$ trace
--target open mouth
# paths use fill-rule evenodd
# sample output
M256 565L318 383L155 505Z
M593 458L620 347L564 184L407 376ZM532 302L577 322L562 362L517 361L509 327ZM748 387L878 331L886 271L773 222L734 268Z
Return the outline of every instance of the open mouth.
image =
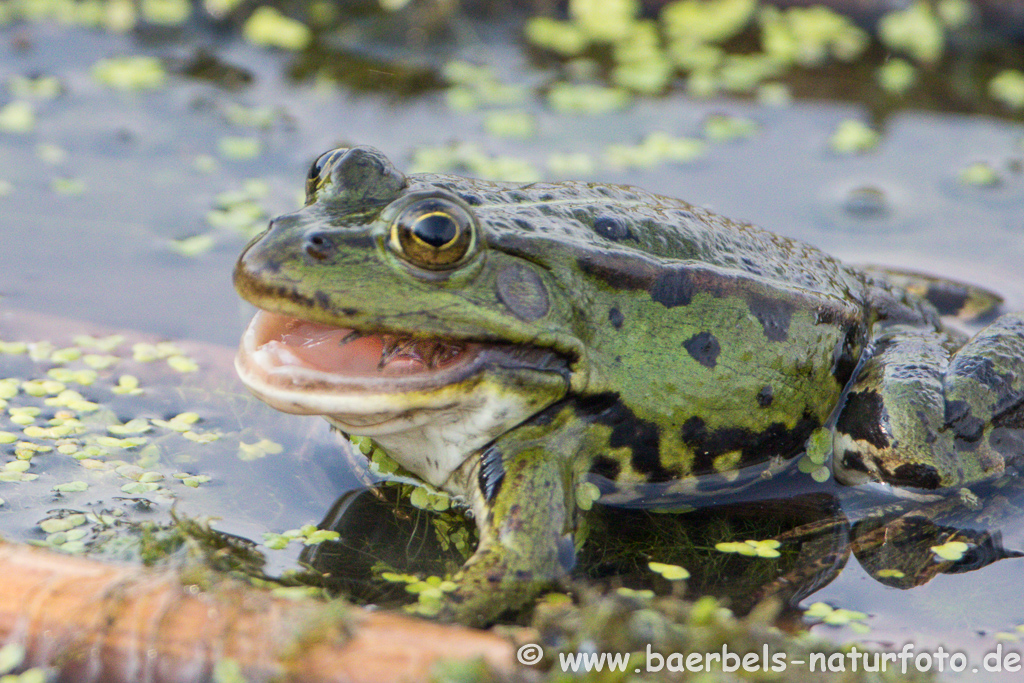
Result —
M381 381L424 380L436 375L447 375L451 371L470 362L480 352L480 345L449 340L421 339L391 333L364 333L261 310L257 313L245 334L240 352L240 363L268 384L292 386L313 383L372 385Z

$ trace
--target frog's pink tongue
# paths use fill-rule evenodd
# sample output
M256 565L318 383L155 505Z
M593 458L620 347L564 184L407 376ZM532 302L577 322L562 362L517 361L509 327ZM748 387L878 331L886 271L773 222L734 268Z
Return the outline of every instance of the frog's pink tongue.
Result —
M425 340L418 341L391 335L359 335L350 330L260 310L252 323L256 333L255 348L267 352L267 358L276 366L303 365L319 371L348 376L407 375L426 371L456 362L467 351L463 345Z

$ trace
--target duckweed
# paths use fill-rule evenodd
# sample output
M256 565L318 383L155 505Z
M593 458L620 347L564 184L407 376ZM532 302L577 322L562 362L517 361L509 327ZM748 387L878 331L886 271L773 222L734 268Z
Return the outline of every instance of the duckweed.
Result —
M705 137L714 142L725 142L753 137L759 129L759 124L752 119L722 114L714 114L707 117L703 123L703 130Z
M941 57L944 47L945 39L943 27L929 3L919 0L906 9L892 12L881 18L878 27L879 39L890 49L907 54L917 61L924 63L934 63Z
M477 145L463 143L440 147L427 147L419 148L414 151L411 166L413 172L441 172L464 171L476 177L517 182L534 182L542 179L539 172L528 160L506 156L489 156Z
M878 145L880 137L877 132L862 122L854 119L847 119L840 122L829 140L829 146L833 151L843 154L850 154L861 153L872 150Z
M110 433L121 436L129 434L139 434L151 431L152 427L146 419L142 418L131 419L128 423L109 425L107 428Z
M259 156L263 150L263 144L259 138L242 136L224 136L218 142L218 151L221 156L227 159L238 161L250 160Z
M490 134L496 137L504 137L522 139L533 137L536 133L536 120L531 114L521 111L489 112L484 119L484 128Z
M76 196L84 194L87 188L85 182L78 178L58 177L51 180L51 189L58 194L69 196Z
M830 56L843 61L851 61L861 54L869 42L869 36L849 19L825 7L814 6L790 8L784 11L771 7L763 8L758 16L761 32L762 46L770 57L784 64L793 64L809 67L822 65Z
M667 35L671 41L693 44L721 42L737 34L747 26L752 19L757 4L756 0L677 0L666 5L660 16Z
M195 257L211 251L215 245L215 240L212 234L201 234L185 238L172 240L167 243L170 250L184 257Z
M583 31L570 22L557 20L547 17L533 17L525 25L525 37L532 44L540 48L548 50L565 57L571 57L581 54L586 48L589 42Z
M182 433L183 437L190 441L201 444L207 444L219 440L221 436L220 432L211 431L201 433L191 430Z
M975 162L965 167L959 171L958 178L961 184L978 187L996 187L1002 183L1002 179L999 174L989 163L983 162Z
M283 449L282 445L264 438L253 444L248 444L243 441L239 441L238 457L240 460L249 461L260 459L270 455L275 455L281 453Z
M905 573L899 570L895 569L881 569L876 572L875 575L880 578L905 578Z
M334 541L340 538L339 532L331 530L318 529L304 537L303 543L306 545L317 545L329 541Z
M139 386L139 381L134 375L121 375L116 386L112 387L111 391L116 394L140 395L144 392Z
M144 19L149 22L162 25L176 25L184 23L188 18L191 12L191 6L188 0L141 0L141 12Z
M715 544L715 549L724 553L734 553L746 556L768 558L777 558L781 555L777 549L781 546L780 542L774 539L762 540L764 541L751 540L747 540L743 542L724 542Z
M593 157L587 153L577 152L570 152L566 153L553 153L548 156L547 167L550 172L557 176L586 176L592 174L596 167Z
M52 490L62 493L68 493L81 492L87 490L88 484L82 481L77 480L52 486Z
M60 80L54 76L42 74L34 76L28 76L17 74L9 78L7 85L9 91L16 99L24 99L33 98L43 100L53 99L62 94L64 90Z
M988 88L989 95L997 101L1014 110L1024 108L1024 72L1014 69L1008 69L1000 72L989 81Z
M564 114L601 114L622 109L630 104L631 98L627 90L620 88L613 88L590 84L554 83L548 92L547 100L550 107L557 112Z
M36 156L44 163L55 166L64 163L67 158L67 152L60 147L56 145L48 143L43 143L36 146Z
M143 90L159 88L165 84L167 75L162 63L158 58L146 56L128 56L124 57L102 59L93 64L91 71L94 80L105 86L120 90Z
M26 133L34 129L35 125L35 114L34 109L30 103L23 101L14 101L0 108L0 132L19 133Z
M967 543L960 541L950 541L944 544L930 547L930 550L935 554L938 559L948 561L955 562L961 560L969 548Z
M606 164L613 168L651 168L662 163L689 163L703 156L706 144L700 140L684 137L675 137L663 132L657 131L650 134L637 145L610 145L605 151L604 159Z
M91 354L87 354L82 357L83 362L94 370L92 371L79 371L71 375L76 378L88 377L90 372L94 380L96 375L95 370L103 370L115 364L119 359L115 356L111 355ZM92 382L80 382L80 383L87 384Z
M569 13L574 23L584 35L596 42L612 42L626 38L632 27L632 23L639 11L639 2L635 0L569 0Z
M409 497L409 503L415 507L426 510L430 510L440 512L447 510L451 507L451 500L449 495L441 491L427 489L425 486L415 486Z
M672 581L684 580L690 577L690 573L684 568L677 565L654 562L648 562L648 568L653 572L659 574L666 579Z
M600 498L601 494L600 490L597 485L591 482L584 481L578 484L575 491L575 501L578 508L584 511L590 510L595 502Z
M62 517L58 517L44 520L39 523L39 527L47 534L68 531L85 524L87 521L85 514L73 514Z
M861 622L867 619L868 615L864 613L843 608L837 609L826 603L822 602L814 602L804 613L804 618L809 621L823 623L830 626L842 626L850 624L853 622Z
M246 21L242 28L242 33L246 40L257 45L281 48L287 50L296 51L304 49L312 39L312 34L309 28L300 22L285 16L276 9L269 6L262 6L257 8Z
M106 352L114 351L125 340L124 336L119 334L115 334L106 337L98 338L88 335L77 335L72 338L75 345L85 348L94 348Z
M895 58L888 61L878 69L876 77L880 87L891 94L903 94L913 86L917 79L917 69L910 63L903 59Z

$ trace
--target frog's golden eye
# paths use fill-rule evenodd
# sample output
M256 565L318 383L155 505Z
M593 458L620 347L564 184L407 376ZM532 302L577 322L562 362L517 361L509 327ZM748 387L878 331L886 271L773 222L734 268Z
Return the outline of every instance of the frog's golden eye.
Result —
M317 191L323 187L330 179L331 171L336 161L342 157L349 148L338 148L323 154L314 161L307 175L305 187L307 205L315 201Z
M414 265L424 268L438 270L454 267L468 254L473 242L473 221L466 209L452 201L441 198L428 198L416 202L405 208L394 221L391 228L389 245L400 256Z

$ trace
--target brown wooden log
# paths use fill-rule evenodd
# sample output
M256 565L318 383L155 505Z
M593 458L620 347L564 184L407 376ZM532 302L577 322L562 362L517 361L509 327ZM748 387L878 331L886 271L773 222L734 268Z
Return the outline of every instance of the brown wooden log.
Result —
M0 543L0 645L15 642L26 647L25 666L50 666L58 670L60 681L119 683L198 683L212 680L215 666L237 666L247 681L366 683L427 680L431 667L441 659L469 660L482 657L492 667L506 672L512 669L511 643L495 634L333 603L280 598L238 582L201 578L192 581L211 580L214 585L206 591L177 573L102 563L17 544Z

